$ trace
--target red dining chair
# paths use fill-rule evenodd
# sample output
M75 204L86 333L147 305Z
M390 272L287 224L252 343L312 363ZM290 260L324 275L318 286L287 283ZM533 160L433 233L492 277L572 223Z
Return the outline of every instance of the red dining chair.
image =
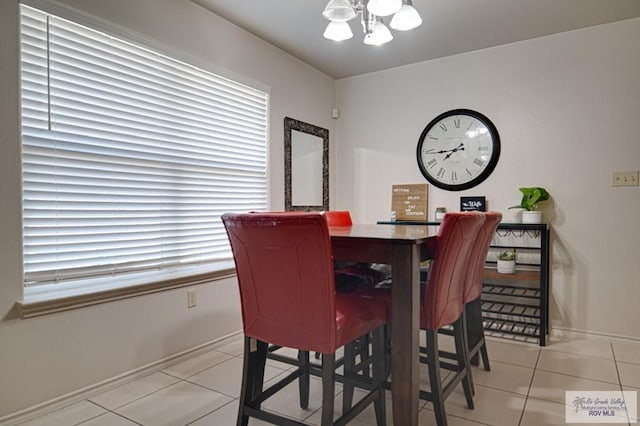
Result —
M351 292L362 286L372 286L387 278L388 274L372 267L367 263L347 262L334 262L336 290L340 292ZM336 360L336 367L344 366L345 371L360 372L366 376L370 376L370 365L372 361L369 349L370 342L369 335L364 335L344 347L345 356ZM309 362L309 352L299 352L296 358L278 353L281 347L271 344L268 349L268 358L291 365L296 365L302 360ZM341 227L352 226L353 222L349 211L343 210L331 210L325 211L328 227ZM300 381L300 392L301 400L306 399L309 392L309 381L303 377ZM360 356L360 363L355 363L355 356ZM320 359L320 354L316 351L315 360Z
M325 215L321 213L297 213L225 214L221 217L229 238L236 266L240 294L245 342L242 384L237 425L247 425L250 416L278 425L302 424L261 409L261 403L295 380L309 374L321 376L323 389L321 425L346 424L373 401L378 425L385 425L384 376L384 345L382 329L387 317L387 308L383 302L335 291L332 248ZM337 349L367 333L372 333L374 350L373 377L368 380L360 380L354 375L337 378L341 381L360 386L369 391L362 401L333 422L335 383L335 353ZM306 352L313 351L322 353L322 367L318 370L302 360L294 371L263 391L264 371L269 343Z
M352 226L352 219L349 211L338 211L335 210L331 211L325 211L326 215L328 226Z
M431 391L420 389L420 398L433 402L437 425L447 425L444 401L453 391L457 385L462 384L468 408L473 409L473 403L469 359L467 355L465 325L463 318L466 277L473 245L485 220L485 214L477 212L467 213L447 213L441 223L438 234L432 246L432 260L421 302L420 327L426 333L426 346L420 348L422 355L420 361L427 364ZM456 365L440 361L438 346L438 330L448 325L453 325ZM384 288L365 288L358 291L361 296L386 301L390 304L391 292ZM441 367L454 371L453 375L446 377L443 384L440 374Z
M420 396L433 402L437 425L447 425L444 402L458 384L462 383L468 408L473 408L469 361L467 353L463 318L465 289L464 285L473 244L485 219L485 215L478 213L448 213L443 220L437 237L421 310L421 328L426 332L426 360L421 357L421 361L426 361L428 365L431 392L420 391ZM454 375L443 385L440 376L440 363L438 347L438 330L449 323L453 325L458 368Z
M490 366L483 325L481 296L483 283L484 267L492 238L502 218L502 214L497 212L489 212L485 214L486 218L471 249L464 285L464 300L465 308L463 314L467 346L467 355L471 364L479 365L479 354L481 355L484 369L490 372ZM447 351L440 351L440 356L449 359L457 360L457 354ZM454 331L450 328L442 328L438 332L452 336ZM473 391L473 383L472 376L470 376L471 385Z

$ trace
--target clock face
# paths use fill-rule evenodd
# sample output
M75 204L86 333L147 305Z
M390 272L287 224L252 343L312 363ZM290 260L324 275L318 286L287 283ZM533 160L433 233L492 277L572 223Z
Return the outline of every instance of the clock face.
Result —
M446 112L433 119L422 132L417 147L417 160L421 172L430 183L442 189L455 191L467 189L476 186L487 178L496 166L500 152L500 142L497 130L491 121L483 115L471 110L459 109Z

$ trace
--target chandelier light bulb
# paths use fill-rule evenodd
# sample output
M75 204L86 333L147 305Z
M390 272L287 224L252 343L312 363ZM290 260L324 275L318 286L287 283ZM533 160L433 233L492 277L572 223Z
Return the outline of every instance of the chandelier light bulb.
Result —
M350 0L330 0L323 11L322 14L325 18L332 21L345 22L352 19L356 16L356 12L351 3Z
M367 5L367 10L371 13L377 16L388 16L393 14L397 12L401 9L402 5L402 0L370 0Z
M323 36L328 39L335 41L342 41L347 40L353 37L352 31L348 23L346 22L331 21L327 26L324 32Z
M390 23L390 27L395 30L402 31L407 31L416 28L422 24L422 20L419 14L412 4L411 0L404 0L404 3L402 7L393 17Z
M381 21L377 21L374 25L373 31L365 35L364 42L365 44L370 45L379 46L387 43L393 40L393 36L388 28Z

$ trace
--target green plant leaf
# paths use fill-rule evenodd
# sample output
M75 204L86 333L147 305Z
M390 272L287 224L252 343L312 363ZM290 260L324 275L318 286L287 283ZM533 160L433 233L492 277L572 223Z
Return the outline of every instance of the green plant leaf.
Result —
M537 203L543 201L548 200L550 196L547 190L543 188L539 187L524 187L519 189L523 195L520 206L521 207L529 211L536 210Z
M511 251L508 251L504 250L500 252L498 256L498 260L507 261L515 260L516 256L516 252L515 250Z

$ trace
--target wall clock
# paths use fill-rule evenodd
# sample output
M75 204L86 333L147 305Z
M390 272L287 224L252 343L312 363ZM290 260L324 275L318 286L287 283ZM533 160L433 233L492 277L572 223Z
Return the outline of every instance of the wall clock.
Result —
M488 118L479 112L466 109L456 109L441 114L432 120L425 128L420 136L417 147L417 161L421 172L430 183L442 189L454 191L458 191L474 187L486 179L495 168L500 154L500 139L496 128Z

